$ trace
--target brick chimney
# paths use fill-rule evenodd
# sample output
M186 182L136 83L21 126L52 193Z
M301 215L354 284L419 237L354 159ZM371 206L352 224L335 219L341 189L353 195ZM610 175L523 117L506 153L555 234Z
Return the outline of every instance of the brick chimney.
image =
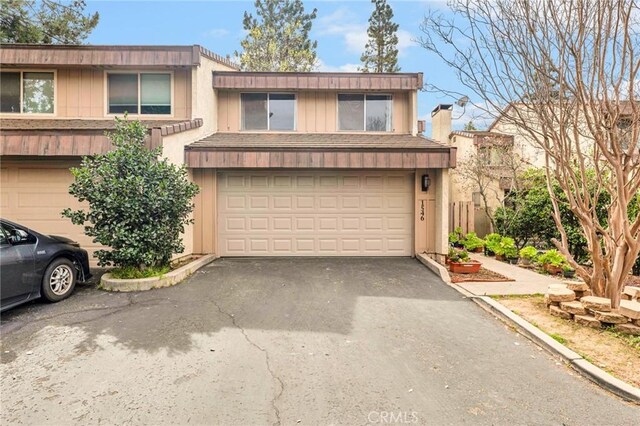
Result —
M440 104L431 112L432 122L432 139L444 144L449 144L449 136L451 132L452 120L452 115L453 105L449 104Z

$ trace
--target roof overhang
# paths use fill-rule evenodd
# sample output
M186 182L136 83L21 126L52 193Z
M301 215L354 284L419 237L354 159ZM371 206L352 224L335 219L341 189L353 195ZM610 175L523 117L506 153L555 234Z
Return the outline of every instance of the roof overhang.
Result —
M401 91L420 90L423 85L423 73L346 73L302 72L252 72L214 71L213 76L213 87L217 89L294 90L336 90L365 91L396 90Z
M5 66L37 66L82 67L86 66L98 67L191 67L200 65L201 57L205 57L237 70L237 66L226 59L198 45L170 46L133 46L111 45L50 45L28 44L3 44L0 50L0 65Z
M0 156L83 156L101 154L105 153L113 149L110 139L104 133L114 128L114 120L10 120L2 119L0 123ZM165 136L201 127L203 123L202 119L181 121L172 121L164 123L152 122L148 123L142 122L148 127L149 131L146 142L148 147L152 149L161 146ZM29 123L33 121L34 125L29 129Z
M380 135L304 134L234 134L216 133L185 147L185 161L187 166L193 168L219 168L224 169L253 168L374 169L402 169L451 168L456 166L456 148L440 144L420 136L402 135Z

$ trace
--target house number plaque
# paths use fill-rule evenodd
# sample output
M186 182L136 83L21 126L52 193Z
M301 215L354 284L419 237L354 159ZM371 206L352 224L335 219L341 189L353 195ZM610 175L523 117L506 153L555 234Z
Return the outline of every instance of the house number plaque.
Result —
M425 215L424 200L421 200L420 213L420 221L424 221L425 219Z

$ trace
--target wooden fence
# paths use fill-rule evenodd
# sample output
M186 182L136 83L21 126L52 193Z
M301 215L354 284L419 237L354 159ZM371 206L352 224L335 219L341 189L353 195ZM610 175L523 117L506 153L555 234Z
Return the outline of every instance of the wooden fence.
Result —
M467 201L465 202L454 202L449 204L449 232L453 232L456 227L461 227L463 232L466 234L475 230L474 215L474 205L473 201Z

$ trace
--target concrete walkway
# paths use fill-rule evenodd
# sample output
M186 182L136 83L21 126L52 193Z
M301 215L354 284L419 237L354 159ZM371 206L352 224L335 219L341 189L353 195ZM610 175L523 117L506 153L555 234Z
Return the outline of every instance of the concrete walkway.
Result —
M487 269L505 276L514 280L509 282L467 282L457 283L457 285L476 295L513 295L540 294L545 293L549 285L561 283L559 279L539 274L533 271L503 262L498 261L494 258L478 254L470 253L471 258L482 262L482 266Z

